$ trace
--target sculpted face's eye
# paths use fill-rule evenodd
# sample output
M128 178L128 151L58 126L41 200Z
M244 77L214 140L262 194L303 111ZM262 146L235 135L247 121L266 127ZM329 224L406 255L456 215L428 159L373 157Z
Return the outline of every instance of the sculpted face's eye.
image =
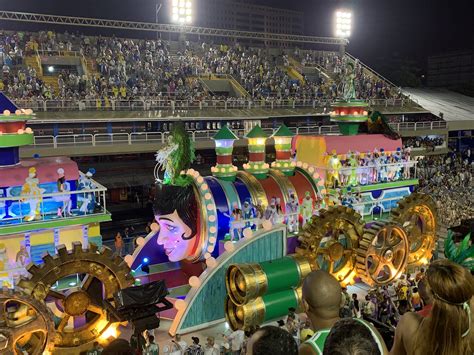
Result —
M165 224L167 225L165 226L168 231L172 233L175 233L178 229L177 227L169 224Z

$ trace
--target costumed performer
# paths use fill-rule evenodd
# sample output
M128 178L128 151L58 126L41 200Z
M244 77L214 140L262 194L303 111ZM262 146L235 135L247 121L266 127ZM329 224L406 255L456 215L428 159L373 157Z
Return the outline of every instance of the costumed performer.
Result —
M330 186L334 188L341 184L340 183L339 172L342 167L342 165L338 156L336 150L332 150L332 156L329 158L328 163L328 167L327 178L328 186Z
M71 210L71 195L67 194L60 195L53 197L53 201L62 202L64 207L58 209L58 216L66 217L72 215ZM63 192L67 192L69 189L68 183L66 182L65 173L63 168L59 168L57 171L58 176L57 183L57 188L59 193Z
M79 210L83 213L89 212L90 213L94 211L95 203L95 196L93 192L89 192L81 195L79 198L82 202ZM92 190L97 187L91 178L95 173L95 169L91 168L83 175L79 179L79 190Z
M305 196L301 204L301 212L303 220L303 226L310 220L313 214L313 199L309 191L306 191Z

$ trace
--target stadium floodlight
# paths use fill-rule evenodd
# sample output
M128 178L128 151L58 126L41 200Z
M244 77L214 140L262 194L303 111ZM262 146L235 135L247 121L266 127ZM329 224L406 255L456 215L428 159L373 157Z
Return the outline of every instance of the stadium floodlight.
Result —
M346 38L350 37L351 33L352 25L352 12L349 10L338 10L335 15L336 19L336 37L342 38Z
M189 24L192 22L193 10L193 4L192 0L172 0L172 8L171 6L172 11L171 16L172 22L182 24Z

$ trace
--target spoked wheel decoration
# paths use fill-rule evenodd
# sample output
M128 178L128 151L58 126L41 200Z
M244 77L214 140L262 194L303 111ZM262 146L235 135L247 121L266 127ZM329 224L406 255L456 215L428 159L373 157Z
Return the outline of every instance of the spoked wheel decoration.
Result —
M327 271L331 274L343 284L347 284L352 283L355 275L356 259L356 249L358 245L359 237L362 233L364 225L359 214L349 207L339 206L326 210L322 210L319 216L313 216L311 220L304 226L299 238L301 244L297 251L298 254L305 256L309 259L313 270L322 269Z
M52 348L54 344L55 330L51 313L45 304L22 292L12 290L4 287L0 292L0 354L13 355L21 354L19 348L31 355L39 355L49 352Z
M369 285L385 285L394 281L399 277L404 270L407 264L409 256L409 245L407 235L404 229L399 225L391 222L387 223L378 222L374 222L370 228L365 230L357 252L357 271L359 276Z
M35 265L29 266L28 271L32 276L28 279L22 278L18 285L38 300L44 301L55 309L56 322L56 330L55 347L61 349L76 348L94 341L113 325L106 311L102 306L102 300L106 299L113 303L113 294L123 288L129 287L133 281L129 268L121 257L112 255L112 251L107 248L103 248L99 251L96 245L91 244L89 249L82 249L81 243L75 242L72 250L68 252L65 246L61 245L56 248L58 253L55 257L47 254L43 257L44 264L39 267ZM69 285L66 291L60 291L57 283L61 280L72 275L77 275L80 282L76 285Z
M437 220L436 205L432 198L428 195L419 193L413 193L398 202L398 206L391 211L391 220L401 225L407 232L409 243L409 248L410 252L408 262L408 269L421 265L426 264L430 261L436 244L437 234Z

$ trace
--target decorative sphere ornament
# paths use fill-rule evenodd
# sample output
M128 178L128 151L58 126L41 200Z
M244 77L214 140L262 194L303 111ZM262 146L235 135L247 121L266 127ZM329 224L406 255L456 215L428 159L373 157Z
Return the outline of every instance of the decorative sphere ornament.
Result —
M265 220L262 224L263 229L267 231L271 230L271 229L273 225L271 221L267 220Z
M253 237L253 232L250 228L246 228L243 232L243 235L244 237L249 239Z
M197 288L198 287L201 285L201 281L198 277L194 276L191 276L188 281L190 286L193 287Z
M235 248L233 242L229 241L227 241L226 243L225 241L224 248L227 252L231 252L235 250Z

